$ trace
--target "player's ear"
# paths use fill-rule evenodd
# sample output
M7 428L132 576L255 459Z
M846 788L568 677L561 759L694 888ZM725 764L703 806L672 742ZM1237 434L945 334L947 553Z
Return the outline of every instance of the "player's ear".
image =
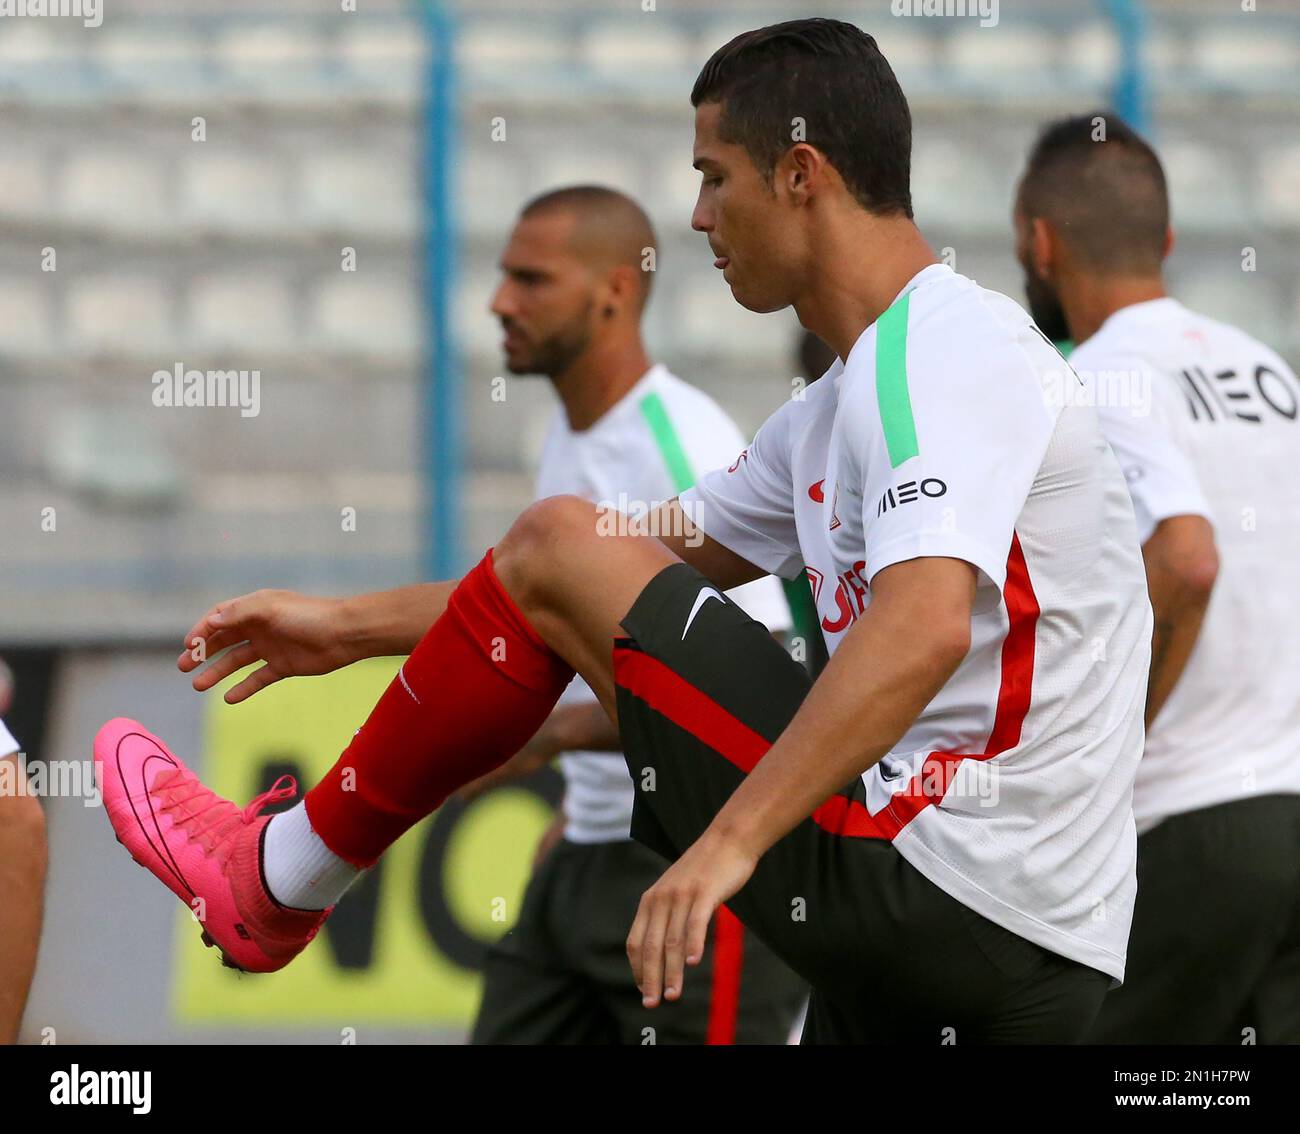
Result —
M1038 278L1046 280L1050 278L1061 257L1060 240L1055 228L1045 217L1034 217L1030 222L1029 253L1033 272Z
M618 310L633 305L640 283L636 270L631 265L621 264L611 270L607 278L606 293L601 299L602 317L606 319L612 318Z
M795 203L802 204L817 184L824 172L825 160L824 155L806 143L797 143L783 156L778 165L777 175L784 181Z
M1164 241L1164 246L1162 254L1162 260L1168 258L1174 248L1175 242L1175 234L1172 226L1167 226Z

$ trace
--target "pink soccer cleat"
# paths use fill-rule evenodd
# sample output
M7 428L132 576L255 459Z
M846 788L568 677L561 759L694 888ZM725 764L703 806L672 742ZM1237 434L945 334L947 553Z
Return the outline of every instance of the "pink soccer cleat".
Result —
M311 941L332 910L302 911L279 906L270 898L262 878L260 855L261 837L270 817L257 815L264 806L297 795L297 783L286 775L242 809L212 792L158 739L133 720L117 717L101 727L94 741L95 768L110 823L136 862L150 871L190 908L203 926L202 942L220 949L224 965L249 972L272 972L286 965Z

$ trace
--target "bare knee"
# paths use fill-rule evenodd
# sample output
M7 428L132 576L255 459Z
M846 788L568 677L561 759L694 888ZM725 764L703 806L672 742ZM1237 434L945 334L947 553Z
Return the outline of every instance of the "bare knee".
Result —
M545 603L547 596L555 594L555 584L572 575L573 564L591 553L591 544L596 540L598 511L593 504L577 496L559 495L537 501L521 513L509 530L493 549L493 566L498 577L514 599L527 611L530 606Z

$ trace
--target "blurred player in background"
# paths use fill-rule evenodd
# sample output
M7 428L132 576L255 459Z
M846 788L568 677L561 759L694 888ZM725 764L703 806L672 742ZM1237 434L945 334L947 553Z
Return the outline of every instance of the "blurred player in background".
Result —
M44 811L37 796L29 794L23 756L16 741L0 718L0 1044L15 1043L36 965L42 921L44 886L48 855ZM7 710L12 694L9 668L0 660L0 714Z
M667 867L662 858L629 838L635 788L621 750L616 726L579 676L532 739L508 764L462 791L463 799L558 760L566 784L562 812L543 843L517 924L487 953L483 999L472 1037L475 1043L644 1043L652 1033L656 1043L785 1042L804 993L802 983L727 911L721 911L699 981L666 1014L647 1011L628 975L624 943L641 895ZM549 192L526 205L501 258L503 278L491 305L501 323L508 370L517 375L546 375L561 401L546 438L537 483L537 498L569 493L630 512L646 512L693 484L696 472L731 460L744 444L740 430L712 399L648 359L639 329L654 275L643 266L656 245L650 221L638 204L622 194L600 186L577 186ZM768 577L733 590L730 597L776 634L790 628L790 614L777 581Z
M1190 311L1167 295L1161 269L1173 243L1165 178L1156 153L1116 116L1100 113L1057 121L1044 130L1029 157L1015 211L1018 255L1026 271L1030 308L1046 334L1075 341L1071 364L1095 391L1104 431L1126 474L1138 521L1155 620L1145 751L1136 780L1134 806L1139 834L1138 889L1126 983L1108 996L1092 1036L1097 1042L1240 1043L1247 1027L1263 1042L1300 1042L1300 695L1300 610L1294 594L1300 567L1300 384L1278 354L1238 329Z

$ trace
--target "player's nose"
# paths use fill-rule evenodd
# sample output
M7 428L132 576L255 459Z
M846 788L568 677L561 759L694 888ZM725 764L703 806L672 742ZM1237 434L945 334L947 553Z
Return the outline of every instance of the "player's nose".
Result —
M493 295L489 304L489 312L499 319L504 319L515 313L516 307L511 297L509 288L506 283L502 283Z
M697 199L691 218L691 226L696 231L709 233L713 227L713 218L710 210L704 205L701 197Z

